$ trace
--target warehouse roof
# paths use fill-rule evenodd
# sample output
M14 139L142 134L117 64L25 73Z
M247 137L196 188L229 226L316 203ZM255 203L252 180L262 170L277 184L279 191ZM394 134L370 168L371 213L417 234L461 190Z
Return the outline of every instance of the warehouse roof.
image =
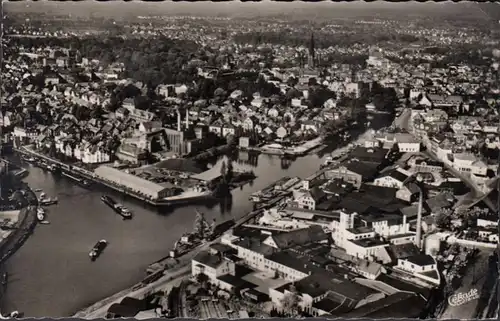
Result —
M165 189L165 187L155 183L131 174L125 172L109 166L103 165L94 170L95 174L102 178L107 179L116 183L122 185L131 189L151 196L156 197L158 193Z

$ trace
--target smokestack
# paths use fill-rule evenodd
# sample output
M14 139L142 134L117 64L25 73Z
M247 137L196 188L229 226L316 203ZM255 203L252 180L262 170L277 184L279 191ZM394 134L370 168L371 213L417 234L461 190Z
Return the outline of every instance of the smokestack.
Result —
M416 234L416 238L417 246L421 251L422 243L421 237L422 219L423 197L423 195L422 186L421 188L420 186L419 200L418 205L417 219Z
M177 131L181 131L181 115L178 109L177 111Z
M185 124L186 129L190 128L189 127L189 109L186 109Z

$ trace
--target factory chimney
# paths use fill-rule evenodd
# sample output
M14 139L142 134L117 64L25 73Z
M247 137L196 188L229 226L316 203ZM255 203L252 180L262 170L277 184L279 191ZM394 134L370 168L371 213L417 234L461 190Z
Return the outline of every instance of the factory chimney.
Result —
M189 127L189 110L187 107L186 109L185 122L185 126L187 130Z
M416 238L417 246L421 251L422 249L422 238L422 214L424 197L423 184L423 178L419 175L417 175L416 179L416 183L419 188L419 199L418 206L417 219L416 234Z
M416 238L417 246L421 251L422 245L421 235L422 223L422 216L423 198L423 194L421 191L419 194L418 210L417 215Z
M181 115L179 110L177 108L177 131L179 131L180 133L181 129Z

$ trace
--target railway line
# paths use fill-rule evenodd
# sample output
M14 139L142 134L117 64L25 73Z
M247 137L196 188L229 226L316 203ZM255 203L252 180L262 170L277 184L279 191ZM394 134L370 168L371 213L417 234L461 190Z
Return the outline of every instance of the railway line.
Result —
M203 298L201 301L200 307L201 319L210 318L230 318L230 316L227 312L224 306L216 299ZM231 315L233 314L232 312Z

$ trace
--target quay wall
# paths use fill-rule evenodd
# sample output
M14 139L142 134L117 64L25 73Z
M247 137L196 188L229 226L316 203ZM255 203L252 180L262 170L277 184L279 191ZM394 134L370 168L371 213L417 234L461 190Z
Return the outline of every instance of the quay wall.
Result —
M138 194L126 187L100 177L93 172L77 166L73 166L69 165L47 156L25 148L16 148L15 151L20 153L45 159L48 162L60 166L62 171L72 174L78 175L87 180L100 184L116 191L157 207L183 203L203 200L212 197L212 195L202 195L194 197L182 198L172 201L160 201Z
M19 215L21 216L19 222L18 220L17 228L0 243L0 265L2 264L19 249L22 245L33 232L37 224L36 210L37 204L36 196L30 188L27 192L28 192L33 200L28 207L21 209Z

